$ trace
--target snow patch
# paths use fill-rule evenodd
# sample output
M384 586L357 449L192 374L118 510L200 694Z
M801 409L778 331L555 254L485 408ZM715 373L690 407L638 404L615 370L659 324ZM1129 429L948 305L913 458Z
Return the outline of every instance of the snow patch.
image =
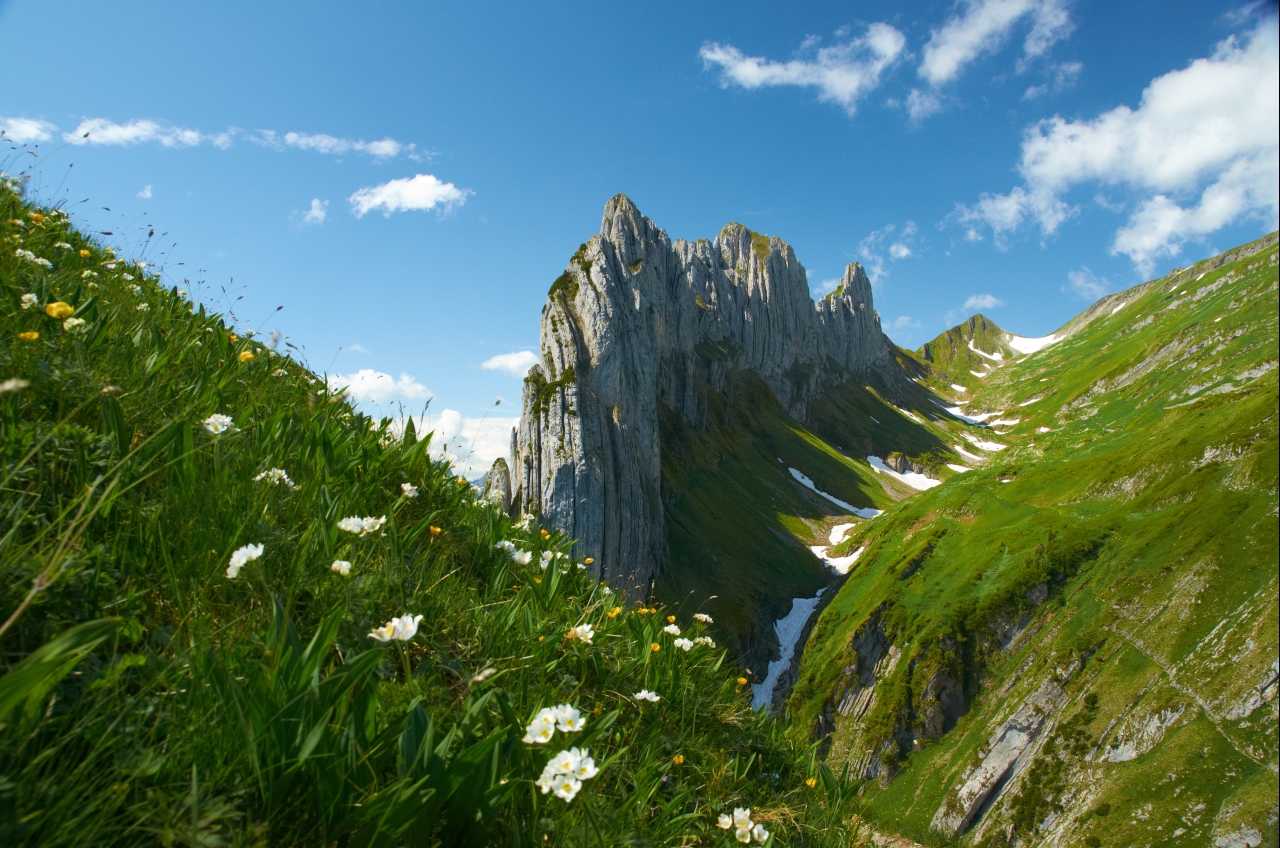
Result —
M1017 406L1024 407L1043 399L1046 395L1039 395L1022 402L1018 403Z
M846 510L851 514L867 519L875 518L883 511L867 508L859 508L820 490L816 487L811 479L795 468L789 468L791 475L804 486L819 495Z
M961 433L962 437L981 449L991 451L1004 450L1008 446L1003 444L984 440L967 433Z
M1114 316L1118 312L1125 306L1127 305L1127 301L1123 301L1117 306L1116 306L1109 315Z
M975 376L981 378L985 378L991 372L982 372L982 373L970 370L970 373Z
M829 536L829 541L831 546L837 545L844 541L850 531L858 525L852 523L836 524L831 530Z
M972 338L968 341L968 346L970 350L986 358L999 363L1003 363L1003 354L998 351L993 355L979 349L974 346ZM1021 337L1013 337L1017 339Z
M835 558L828 557L826 553L829 547L825 546L811 546L808 548L829 567L841 575L847 575L850 569L866 548L861 547L848 556Z
M956 384L951 384L952 389L958 392L967 392L967 387Z
M946 467L956 472L965 472L973 469L960 465L951 463L947 463Z
M1011 419L998 419L991 422L991 426L1012 426L1018 424L1021 419L1019 418L1015 418Z
M1050 335L1045 337L1035 338L1027 338L1011 334L1007 342L1009 346L1024 354L1030 354L1038 351L1061 340L1057 335Z
M985 461L985 458L971 453L959 445L951 445L952 449L957 453L962 456L973 461L980 462Z
M918 490L926 490L941 484L941 481L913 472L901 473L889 468L879 457L868 456L867 461L876 472L885 474Z
M1040 426L1042 427L1037 428L1036 433L1041 434L1051 432L1051 428L1044 426Z
M781 654L780 658L769 663L765 679L754 687L752 693L752 707L757 710L768 707L780 675L790 664L805 624L818 604L826 589L811 599L799 598L793 599L791 609L787 615L775 622L775 629Z
M905 416L923 425L924 421L910 411L899 408L900 407L893 406L893 408Z

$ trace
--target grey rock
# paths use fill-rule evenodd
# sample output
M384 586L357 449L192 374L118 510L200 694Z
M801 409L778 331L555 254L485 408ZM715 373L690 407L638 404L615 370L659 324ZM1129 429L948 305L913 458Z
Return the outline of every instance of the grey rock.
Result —
M504 458L498 457L485 476L483 483L483 498L501 506L505 512L510 513L512 498L511 479L508 466Z
M593 556L595 575L635 598L645 595L660 566L664 544L658 416L660 404L700 429L708 412L698 387L704 382L718 392L733 371L751 371L761 377L792 416L802 421L814 394L829 381L880 375L885 386L904 382L873 306L869 280L858 263L848 266L839 289L814 304L805 271L786 242L731 223L712 241L672 241L622 194L606 203L600 233L582 246L549 293L541 321L540 358L525 381L521 419L513 443L513 483L518 506L579 540L578 556Z

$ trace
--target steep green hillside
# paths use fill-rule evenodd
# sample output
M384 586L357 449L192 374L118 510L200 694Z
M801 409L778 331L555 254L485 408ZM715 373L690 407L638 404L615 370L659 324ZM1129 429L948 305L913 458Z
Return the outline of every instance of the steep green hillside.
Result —
M1105 299L1058 334L1069 337L1024 357L988 322L971 321L921 350L929 386L942 396L972 397L965 408L989 410L986 431L968 424L975 467L859 526L832 555L864 550L854 569L812 632L787 709L799 738L821 740L830 767L867 777L868 814L889 829L939 844L959 834L961 844L1005 845L1276 844L1277 744L1277 300L1276 236ZM950 385L981 325L1004 358L962 392Z
M0 845L386 846L739 844L717 821L742 806L762 829L747 840L812 845L844 845L852 785L834 777L776 722L750 712L743 683L700 621L670 634L665 609L626 609L574 564L571 540L510 519L428 453L429 439L368 419L297 364L192 305L184 293L83 237L61 214L22 202L8 180L0 188L0 506ZM557 752L569 750L566 770L540 790L537 782ZM535 717L565 704L548 723Z

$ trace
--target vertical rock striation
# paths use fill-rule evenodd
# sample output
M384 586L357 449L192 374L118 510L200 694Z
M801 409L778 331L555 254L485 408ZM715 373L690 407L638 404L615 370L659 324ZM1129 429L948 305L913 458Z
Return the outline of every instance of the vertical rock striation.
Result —
M606 203L600 233L578 249L566 270L551 287L541 320L540 359L525 379L521 420L513 435L513 485L519 506L579 540L581 556L593 556L599 577L635 596L644 593L661 564L663 543L659 427L660 403L698 428L706 421L705 387L721 391L728 373L750 370L761 377L792 416L803 421L809 403L825 383L853 378L873 379L891 388L901 377L873 306L870 283L859 264L850 264L838 289L815 304L810 296L806 274L788 244L729 223L713 241L673 241L621 194Z

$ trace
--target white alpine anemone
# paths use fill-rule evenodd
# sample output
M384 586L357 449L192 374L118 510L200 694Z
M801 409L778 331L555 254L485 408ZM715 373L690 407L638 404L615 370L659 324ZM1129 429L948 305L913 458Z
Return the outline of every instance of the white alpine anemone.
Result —
M256 482L264 481L274 485L277 484L283 484L292 489L296 488L296 484L291 480L283 469L277 468L272 468L256 475L253 479Z
M716 826L721 829L728 830L733 828L733 820L731 816L727 814L719 814Z
M645 689L634 694L633 696L636 700L656 703L661 700L661 696L649 690Z
M278 368L271 372L271 376L276 377L280 377L287 376L287 371L282 368Z
M136 311L147 312L150 310L150 303L141 303L136 306Z
M337 528L344 531L358 535L362 537L380 530L387 520L385 515L379 518L350 516L337 521Z
M542 570L546 570L554 558L554 552L550 551L543 551L540 556L540 567Z
M208 432L214 435L221 435L233 429L233 421L231 417L223 414L214 414L203 420L203 425Z
M65 319L62 325L65 332L77 332L83 330L86 326L85 320L77 317L70 317Z
M48 269L52 269L52 263L48 260L36 255L31 251L19 248L15 252L16 256L25 260L30 263L38 265Z
M20 300L21 304L21 308L25 310L37 305L38 305L38 297L32 293L24 293Z
M92 278L98 276L96 272L88 269L83 271L81 275L82 279L87 279Z
M703 613L695 613L693 616L694 619L700 622L707 624L713 623L713 619L710 615Z
M700 637L696 637L692 642L696 645L704 645L709 648L714 649L716 646L715 642L709 637L704 636Z
M678 638L673 641L674 646L682 650L687 652L691 650L694 644L692 641L686 638Z
M536 519L532 514L523 513L518 521L514 525L517 529L524 530L529 530Z
M508 540L503 540L495 545L495 549L501 550L509 554L513 553L516 549L515 544Z
M405 614L388 622L380 628L375 628L368 634L368 638L372 638L380 642L399 641L411 641L417 633L419 622L423 619L422 615L413 616L409 614Z
M122 273L122 277L126 282L131 281L134 279L133 275L126 273ZM129 287L136 293L140 292L140 287L136 285L133 285Z
M403 493L406 498L416 498L419 493L419 488L408 482L400 484Z
M753 842L764 843L769 839L770 834L763 826L752 821L750 808L735 808L732 815L724 814L719 814L716 827L725 830L734 830L735 838L740 842L746 844Z
M568 704L562 704L553 708L557 724L557 729L563 732L578 732L584 729L586 722L578 709Z
M341 576L346 577L350 575L351 564L349 561L341 560L335 560L331 566L331 570Z
M510 554L511 559L518 564L522 565L526 565L530 563L532 559L532 553L524 550L514 550Z
M556 718L554 708L543 708L538 712L533 720L526 728L526 732L523 741L527 744L545 744L553 738L555 731ZM550 790L544 789L543 794Z
M66 249L73 249L72 245L68 243L64 242L57 242L54 246L55 248Z
M588 752L577 748L572 748L554 755L544 768L542 774L535 783L544 795L552 793L569 803L582 788L582 782L596 776L599 772Z
M131 292L136 295L140 295L142 291L141 287L137 284L133 284L128 287ZM133 279L128 274L122 275L127 279Z
M665 626L663 629L664 632L674 636L679 636L681 632L680 628L676 624L672 623Z
M258 559L263 553L265 547L261 544L250 544L241 547L234 551L230 559L226 574L227 578L232 579L237 578L240 571L248 562Z
M590 646L595 634L592 624L585 623L573 628L569 631L566 638L571 639L577 639Z

